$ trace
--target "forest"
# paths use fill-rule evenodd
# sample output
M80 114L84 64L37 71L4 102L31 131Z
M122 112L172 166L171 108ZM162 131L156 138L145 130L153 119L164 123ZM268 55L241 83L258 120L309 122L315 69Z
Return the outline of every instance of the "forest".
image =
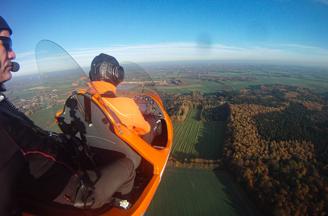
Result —
M271 215L324 215L328 210L328 165L327 161L328 141L328 112L326 100L321 96L313 93L306 89L299 88L287 89L283 86L262 86L262 91L258 91L259 88L244 90L248 93L240 94L229 106L230 113L228 120L225 138L224 163L227 168L243 186L258 205L263 213ZM264 104L272 88L276 90L268 104ZM248 102L250 97L254 103ZM249 94L249 98L244 97Z

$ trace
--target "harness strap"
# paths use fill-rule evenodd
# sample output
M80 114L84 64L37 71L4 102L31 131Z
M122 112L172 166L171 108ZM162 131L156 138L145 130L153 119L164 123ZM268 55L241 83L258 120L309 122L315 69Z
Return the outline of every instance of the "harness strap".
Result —
M84 96L84 105L85 111L84 109L85 117L85 121L89 124L93 123L92 122L91 115L91 98L87 96Z

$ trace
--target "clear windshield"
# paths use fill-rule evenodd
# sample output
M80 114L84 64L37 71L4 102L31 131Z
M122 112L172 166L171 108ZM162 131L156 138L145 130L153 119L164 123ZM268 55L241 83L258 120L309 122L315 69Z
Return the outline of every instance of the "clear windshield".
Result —
M54 115L63 108L66 99L71 95L73 91L80 89L87 89L91 86L97 93L97 89L89 79L89 76L74 59L70 54L57 44L48 40L41 40L36 47L36 58L38 69L39 70L43 88L39 90L44 92L41 102L41 112L45 113L42 117L42 121L41 126L45 127L48 129L53 129L54 125ZM156 89L155 83L150 76L142 67L135 63L129 62L122 63L125 73L125 77L123 82L117 86L116 97L125 97L133 99L137 104L139 100L135 98L139 95L149 95L154 96L159 100L159 95ZM135 118L135 116L126 114L127 118ZM146 110L143 103L140 107L142 110ZM113 105L112 108L120 110L121 107L117 107ZM100 96L102 94L98 92Z
M88 78L81 67L79 65L64 49L54 42L47 40L42 40L37 45L35 51L36 61L42 85L39 89L40 99L40 110L34 114L33 119L36 119L36 123L45 128L58 130L54 121L54 117L57 112L62 109L66 99L71 95L74 90L87 87Z
M117 95L120 96L134 97L134 96L142 94L154 94L158 95L158 92L156 86L156 82L154 82L150 76L145 70L144 68L137 64L132 62L123 62L123 66L125 71L125 76L124 80L117 88Z

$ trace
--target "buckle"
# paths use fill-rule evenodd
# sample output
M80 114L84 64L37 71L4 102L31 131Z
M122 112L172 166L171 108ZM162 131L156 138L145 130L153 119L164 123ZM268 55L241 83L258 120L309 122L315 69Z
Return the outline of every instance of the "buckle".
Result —
M90 208L95 202L94 191L94 187L93 187L88 184L82 179L76 193L74 202L73 206L77 208Z

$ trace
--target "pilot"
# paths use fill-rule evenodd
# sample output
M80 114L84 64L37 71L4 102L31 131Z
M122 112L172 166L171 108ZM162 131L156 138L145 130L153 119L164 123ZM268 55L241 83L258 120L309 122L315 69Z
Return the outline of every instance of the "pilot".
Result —
M19 150L19 147L13 142L11 138L7 133L4 128L4 123L2 119L2 113L0 110L0 183L1 187L0 200L0 215L14 215L18 213L17 203L16 196L17 191L16 190L19 178L19 172L23 169L24 163L24 159L22 154ZM11 78L11 62L16 56L14 52L11 47L11 41L10 36L12 32L9 26L5 20L0 16L0 93L5 90L3 83ZM5 96L2 94L0 94L0 109L1 109L8 104L4 104L5 100Z
M97 182L86 190L85 189L84 179L77 173L72 162L72 157L75 151L73 147L72 140L68 140L64 135L46 131L38 127L23 113L18 110L8 99L4 93L5 91L4 83L12 78L11 71L15 71L13 61L16 56L12 48L11 39L12 31L7 22L0 15L0 84L1 88L0 95L0 183L1 187L0 200L0 216L15 215L20 215L22 210L19 206L21 202L27 202L33 199L45 202L56 202L62 204L85 208L98 208L111 201L112 195L116 192L127 193L131 191L133 185L135 173L133 164L128 158L121 158L110 164L103 165L100 169L101 175Z
M1 187L0 200L0 215L16 215L20 214L20 210L18 206L18 194L35 194L37 198L46 196L50 198L55 194L48 194L44 193L44 189L48 186L52 186L55 182L46 176L58 172L62 167L57 165L56 160L60 153L66 153L69 149L64 147L60 141L59 136L49 136L49 133L36 126L33 122L15 107L8 99L4 93L6 89L4 83L12 78L11 71L15 71L14 65L15 53L12 48L11 37L12 31L7 22L0 16L0 84L1 88L0 93L0 183ZM59 193L61 189L68 181L72 173L64 172L61 179L52 193Z

